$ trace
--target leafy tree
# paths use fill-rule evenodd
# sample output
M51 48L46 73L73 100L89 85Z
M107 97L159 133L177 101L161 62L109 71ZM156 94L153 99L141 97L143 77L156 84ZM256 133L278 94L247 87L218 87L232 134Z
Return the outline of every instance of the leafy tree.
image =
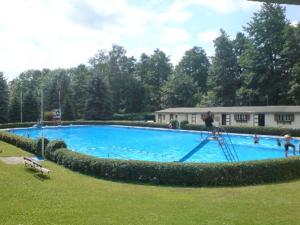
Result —
M158 109L161 107L161 103L160 90L171 74L173 69L169 59L163 51L156 49L152 55L148 56L146 54L142 54L139 62L137 63L135 75L142 83L144 88L144 94L145 92L143 107L144 111L153 111Z
M237 88L238 68L237 60L236 56L234 52L234 46L232 42L224 30L221 30L221 35L214 40L215 50L215 55L212 60L212 65L209 72L208 82L208 86L209 90L213 92L212 96L216 96L216 102L212 103L218 105L231 106L235 104L235 93Z
M197 87L197 86L192 77L188 75L184 74L184 75L177 76L170 78L169 79L162 88L162 92L161 96L162 106L163 108L168 107L181 107L183 106L188 107L192 107L196 105L196 98L195 91Z
M4 123L8 121L8 86L6 81L4 77L2 72L0 72L0 123Z
M282 53L284 42L285 44L284 32L287 22L285 18L285 9L277 4L264 3L260 11L254 14L254 16L248 25L245 29L248 33L253 46L247 49L241 57L242 65L244 69L242 76L242 79L246 80L245 89L255 90L256 94L255 99L250 103L255 105L268 104L277 105L284 91L282 88L287 86L286 82L288 79L287 74L284 69Z
M193 48L185 52L184 55L176 67L176 73L179 74L191 76L193 80L196 85L196 90L201 93L205 93L206 91L206 87L208 72L210 64L207 56L204 50L200 47L193 47Z
M85 112L84 118L90 120L104 119L110 116L112 111L111 110L111 99L110 92L108 86L103 80L99 74L95 74L90 81L88 87L88 92L86 101Z

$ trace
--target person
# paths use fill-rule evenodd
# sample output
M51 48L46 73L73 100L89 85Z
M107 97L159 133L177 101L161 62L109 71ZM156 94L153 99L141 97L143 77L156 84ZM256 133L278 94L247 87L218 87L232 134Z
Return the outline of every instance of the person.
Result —
M259 136L258 138L257 134L255 134L253 140L254 138L254 144L258 144L259 142Z
M279 146L280 148L281 144L280 139L278 138L276 138L277 146Z
M296 151L295 147L296 146L292 144L291 141L292 138L290 134L288 133L284 135L285 145L284 144L285 150L285 156L288 157L288 153L289 147L292 147L293 149L293 155L295 155L295 149Z
M212 136L215 137L215 132L213 124L214 120L213 119L210 111L208 111L206 116L204 120L206 128L208 131L212 131Z

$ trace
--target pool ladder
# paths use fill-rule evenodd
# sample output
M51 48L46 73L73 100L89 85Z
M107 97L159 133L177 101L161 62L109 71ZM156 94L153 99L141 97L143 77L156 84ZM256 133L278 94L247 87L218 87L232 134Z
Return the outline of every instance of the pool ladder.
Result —
M217 140L222 150L225 157L228 162L235 162L239 161L239 158L233 144L229 135L227 131L223 128L219 128L221 127L217 128L217 134L218 132Z

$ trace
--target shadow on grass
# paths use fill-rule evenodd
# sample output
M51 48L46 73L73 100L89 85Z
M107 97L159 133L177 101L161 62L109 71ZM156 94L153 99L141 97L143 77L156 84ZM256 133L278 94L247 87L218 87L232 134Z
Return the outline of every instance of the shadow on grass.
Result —
M38 172L33 168L27 167L25 167L25 171L31 174L33 174L33 176L37 179L41 181L47 180L51 179L50 178L49 174L48 176Z

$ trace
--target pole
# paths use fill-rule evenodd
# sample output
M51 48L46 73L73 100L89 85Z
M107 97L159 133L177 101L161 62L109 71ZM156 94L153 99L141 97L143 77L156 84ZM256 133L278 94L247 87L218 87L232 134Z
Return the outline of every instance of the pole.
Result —
M23 121L23 93L22 88L22 84L21 82L21 87L20 102L20 120L22 124Z
M61 123L61 119L62 115L61 110L61 98L60 89L59 91L59 105L60 119L60 125Z
M40 125L44 124L43 123L43 89L41 89L41 112Z
M44 154L44 134L42 129L42 157L45 158L45 154ZM42 128L43 129L43 128Z

